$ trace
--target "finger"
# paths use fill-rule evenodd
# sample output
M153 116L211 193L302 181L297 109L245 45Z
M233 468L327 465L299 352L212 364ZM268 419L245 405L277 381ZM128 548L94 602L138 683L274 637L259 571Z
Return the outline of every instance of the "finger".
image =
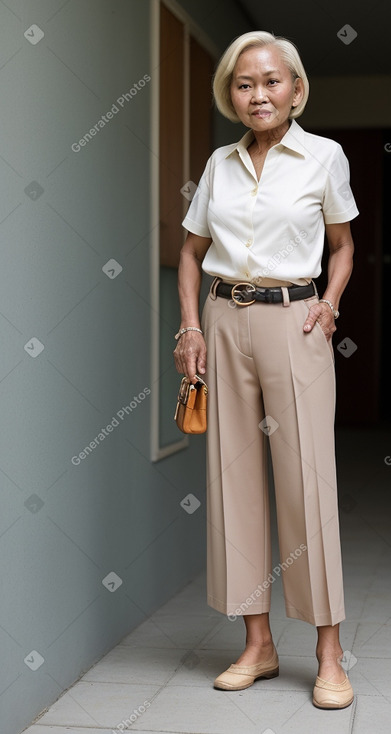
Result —
M182 351L180 351L178 357L178 364L177 368L179 372L188 377L187 362L186 354L185 356Z
M324 313L326 314L321 314L318 319L319 324L321 327L327 339L329 340L336 328L333 315L329 312Z
M310 311L304 323L303 327L304 331L309 332L311 331L315 324L317 319L316 315L311 313L311 311Z
M305 322L303 326L304 331L308 332L312 330L317 320L323 315L323 311L322 307L318 304L314 304L309 310L309 312Z
M179 353L175 350L173 351L175 366L178 373L183 373L183 366L181 357Z
M187 358L185 365L185 373L188 378L193 384L197 381L196 374L196 360L195 356L191 355L193 356Z
M197 369L200 374L204 374L206 370L206 354L202 353L198 358L197 363Z
M325 333L326 338L328 341L332 339L333 334L336 330L336 327L332 325L330 329L326 332Z

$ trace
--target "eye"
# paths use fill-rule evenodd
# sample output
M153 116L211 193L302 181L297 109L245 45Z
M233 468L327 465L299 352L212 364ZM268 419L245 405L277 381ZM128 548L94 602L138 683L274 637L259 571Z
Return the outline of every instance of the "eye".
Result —
M239 85L239 87L237 88L241 89L245 88L249 88L250 85L248 84L242 83L244 84Z
M269 84L273 82L273 87L274 85L274 83L278 83L278 80L272 79L270 79L268 83L269 83Z

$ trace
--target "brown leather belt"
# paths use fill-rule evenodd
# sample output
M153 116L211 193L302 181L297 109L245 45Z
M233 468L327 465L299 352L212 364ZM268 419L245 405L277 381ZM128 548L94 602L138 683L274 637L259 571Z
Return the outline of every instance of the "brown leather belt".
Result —
M225 282L221 282L216 286L215 295L231 299L239 306L247 306L257 301L264 303L279 303L283 302L283 296L282 287L275 287L267 288L257 287L252 284L247 282L239 283L233 285ZM290 301L294 301L309 298L317 293L314 283L303 286L299 286L295 285L287 287Z

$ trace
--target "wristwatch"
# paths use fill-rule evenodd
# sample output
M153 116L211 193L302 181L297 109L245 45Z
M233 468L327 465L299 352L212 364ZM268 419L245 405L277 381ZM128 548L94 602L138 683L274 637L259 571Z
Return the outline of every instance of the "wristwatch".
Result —
M339 317L340 313L337 309L335 309L333 305L329 300L325 299L319 299L319 303L323 302L324 303L328 304L328 305L333 313L334 319L336 319Z

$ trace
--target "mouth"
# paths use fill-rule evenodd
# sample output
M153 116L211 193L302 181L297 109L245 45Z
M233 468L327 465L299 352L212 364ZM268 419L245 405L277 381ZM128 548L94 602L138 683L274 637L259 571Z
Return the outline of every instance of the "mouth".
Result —
M272 113L270 112L272 111L259 109L250 114L253 116L261 118L270 116Z

